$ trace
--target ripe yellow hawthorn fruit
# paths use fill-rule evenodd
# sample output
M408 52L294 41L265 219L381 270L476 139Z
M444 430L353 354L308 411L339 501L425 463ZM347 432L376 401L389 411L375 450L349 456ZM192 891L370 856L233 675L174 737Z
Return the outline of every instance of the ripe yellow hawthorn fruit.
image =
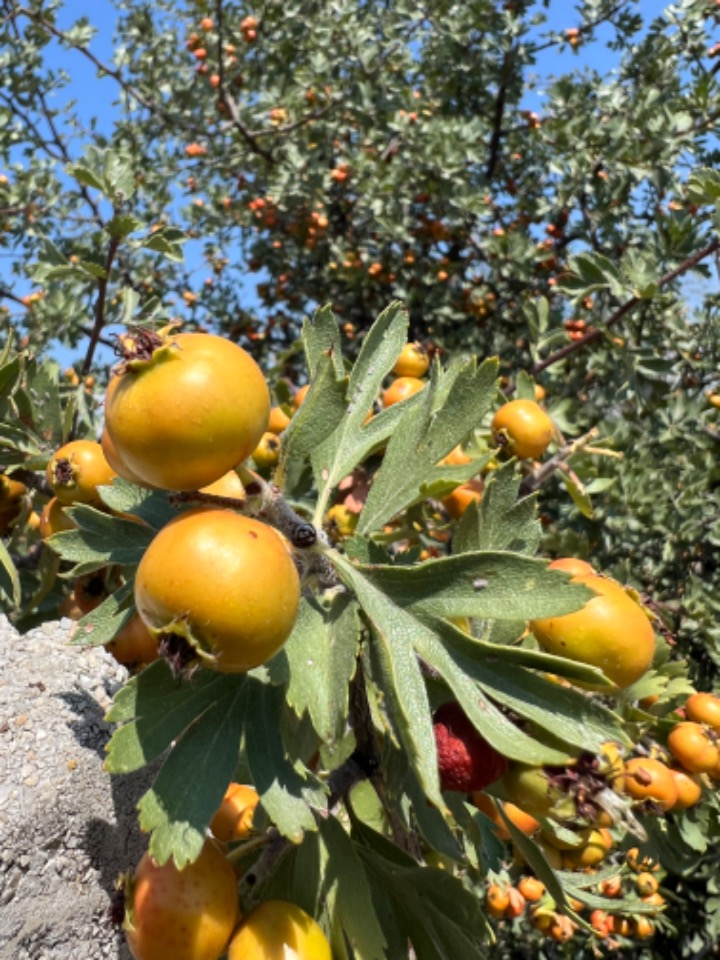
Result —
M271 431L267 431L262 436L257 446L252 453L252 458L256 466L260 472L267 472L277 465L280 455L281 443L277 435Z
M416 377L405 376L396 378L385 390L382 395L382 406L386 408L407 399L423 389L426 382Z
M399 377L410 377L419 378L424 376L427 372L430 363L428 353L421 343L413 342L405 344L392 370L393 374Z
M574 578L597 594L580 610L570 614L531 621L530 628L539 643L550 653L598 667L619 687L627 687L640 678L651 666L655 651L655 640L653 628L641 606L630 597L618 583L606 578L594 575Z
M63 445L53 456L49 462L46 471L46 479L58 500L65 504L99 502L98 486L111 484L116 474L107 461L100 442L88 440L76 440Z
M353 512L343 503L337 503L329 508L325 517L324 526L328 531L332 542L352 536L357 526L359 514Z
M123 338L129 358L122 373L114 375L108 386L105 401L106 429L119 458L133 474L149 485L172 490L195 490L212 483L252 453L267 428L270 406L270 395L262 372L253 359L238 345L221 337L205 333L152 334L146 331Z
M548 414L533 400L517 399L504 404L495 414L491 426L494 443L504 447L511 454L521 459L534 459L540 457L546 450L554 435L554 425Z
M278 435L284 431L291 421L291 418L281 406L275 406L271 408L268 423L268 430L272 433Z
M253 787L233 782L228 786L223 801L213 817L210 826L212 833L219 841L227 843L246 839L252 832L254 812L259 802L259 796Z
M304 960L332 960L330 945L318 923L300 908L286 901L270 900L261 904L248 915L230 941L226 960Z
M271 526L228 510L202 507L186 511L162 528L149 545L138 567L135 582L135 604L140 615L154 636L174 635L185 640L202 666L228 673L244 672L269 660L287 640L294 626L300 597L299 577L291 555L281 537Z
M481 479L476 479L460 485L442 500L443 505L451 517L455 519L460 519L468 507L472 502L479 502L482 498L484 487L484 483Z

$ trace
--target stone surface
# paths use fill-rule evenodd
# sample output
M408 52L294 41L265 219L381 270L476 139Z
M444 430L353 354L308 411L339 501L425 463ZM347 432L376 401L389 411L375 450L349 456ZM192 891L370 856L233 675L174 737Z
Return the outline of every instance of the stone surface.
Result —
M46 624L20 637L4 617L0 617L0 960L130 960L122 935L111 923L109 913L117 876L137 863L147 844L137 826L135 805L152 780L149 770L113 779L103 771L104 748L112 728L103 718L113 695L128 675L103 649L68 647L69 622Z

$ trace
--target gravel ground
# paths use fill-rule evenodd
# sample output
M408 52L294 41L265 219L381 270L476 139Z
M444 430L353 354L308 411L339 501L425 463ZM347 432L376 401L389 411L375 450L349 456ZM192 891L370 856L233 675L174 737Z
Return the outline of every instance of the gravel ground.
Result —
M102 770L105 746L112 728L102 719L113 695L128 675L103 649L67 647L69 622L48 623L22 636L0 615L0 960L130 960L122 935L111 924L108 913L118 874L137 863L147 845L136 825L135 804L152 780L148 771L113 779Z

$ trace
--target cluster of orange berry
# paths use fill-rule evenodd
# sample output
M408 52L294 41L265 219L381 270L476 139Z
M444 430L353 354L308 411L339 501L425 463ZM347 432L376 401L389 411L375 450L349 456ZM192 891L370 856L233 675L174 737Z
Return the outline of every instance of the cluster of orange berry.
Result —
M582 917L597 938L607 940L608 946L617 946L616 937L634 940L648 940L655 932L657 918L665 908L666 901L660 890L658 875L659 867L647 858L641 857L636 847L625 853L625 866L618 869L618 873L586 889L594 897L604 897L608 902L607 908L595 908L584 918L587 908L584 902L574 897L567 897L567 906L573 913ZM549 893L543 882L533 875L523 875L514 883L493 881L486 887L485 904L489 916L496 920L527 918L532 927L548 938L562 943L589 931L563 911ZM634 911L613 911L613 904L621 900L634 903Z

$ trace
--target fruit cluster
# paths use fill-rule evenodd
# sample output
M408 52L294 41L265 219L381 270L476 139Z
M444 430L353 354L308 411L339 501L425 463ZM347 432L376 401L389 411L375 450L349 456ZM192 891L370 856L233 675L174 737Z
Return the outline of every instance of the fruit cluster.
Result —
M63 507L83 503L103 509L99 489L118 477L147 488L201 493L201 505L186 509L157 533L142 559L136 575L134 589L136 612L107 647L125 664L144 664L156 658L158 649L178 668L197 663L221 672L243 672L266 661L277 652L292 631L299 603L300 582L291 547L272 526L237 511L246 505L246 491L236 468L257 449L267 431L271 411L269 392L260 368L244 350L226 339L203 333L181 334L167 328L156 333L139 329L120 338L122 361L105 394L105 426L102 441L74 440L57 450L48 463L46 477L53 494L39 521L42 538L75 526ZM77 581L61 613L72 616L87 614L119 586L117 571L108 570Z
M120 362L105 394L105 424L101 442L74 439L50 457L45 478L54 495L38 520L41 538L76 526L66 507L82 503L107 512L100 493L118 477L151 491L168 491L178 514L152 535L133 579L134 610L107 648L121 661L138 668L162 655L176 671L199 667L226 673L245 673L276 655L293 630L301 598L296 548L268 521L268 478L279 462L284 434L308 398L308 420L314 407L309 383L290 394L278 386L279 405L273 406L262 372L244 350L229 341L204 333L182 334L169 327L155 333L137 328L119 339ZM622 708L626 745L610 741L594 752L571 752L563 765L517 763L484 738L458 702L439 699L432 719L441 789L471 798L484 829L513 844L508 874L487 888L487 910L496 919L527 917L535 929L560 942L592 927L599 937L649 937L663 902L652 870L639 870L629 889L626 880L635 867L621 860L626 839L646 817L683 813L720 779L720 700L709 694L692 694L684 704L648 699ZM231 784L198 860L180 870L171 861L159 866L148 854L125 884L127 938L137 960L164 960L164 956L203 960L265 955L255 943L268 942L268 929L302 929L315 957L328 947L318 925L292 905L261 904L239 927L234 845L266 840L252 832L258 797L252 788ZM548 564L557 579L586 587L590 599L575 613L531 619L517 643L596 670L599 684L573 682L572 695L594 701L598 694L629 699L626 690L650 673L657 651L654 617L635 594L578 558L561 558ZM535 461L562 438L536 398L503 402L490 421L439 461L440 495L411 506L385 523L379 537L391 557L407 564L450 553L455 521L484 496L491 470L512 470L508 458ZM323 526L334 545L353 534L378 463L389 460L381 445L330 493ZM364 422L424 390L432 351L408 342L393 368L391 382L377 394ZM62 612L77 619L92 610L122 586L127 570L113 566L77 577ZM567 871L582 878L577 887L616 902L581 921L582 897L555 901L545 887L537 856L552 870ZM9 511L30 509L28 492L9 478L0 491ZM208 952L182 954L195 935L174 910L176 905L196 923ZM501 703L503 717L532 737L532 718L518 716ZM464 617L448 617L454 629L472 637L475 624ZM536 858L523 853L517 830L535 847ZM567 688L571 681L546 673L544 678ZM143 946L166 940L167 953ZM128 523L146 522L132 513L119 515ZM472 475L468 482L444 479Z
M607 901L607 906L590 910L580 898L567 897L565 906L558 905L540 879L527 873L514 880L494 880L488 884L485 896L487 913L496 921L518 920L527 922L545 937L563 943L591 932L611 949L616 949L626 941L651 939L655 932L657 919L665 909L666 901L659 888L658 865L639 857L636 847L624 854L624 863L618 865L618 872L595 883L590 875L584 883L584 891L595 903L598 897Z
M225 954L229 960L262 960L291 953L299 960L331 960L330 946L319 924L295 904L280 900L265 900L243 917L238 900L238 875L230 846L247 840L253 836L253 817L260 798L252 787L232 782L211 822L212 837L208 837L198 858L179 870L172 860L160 866L146 853L134 871L121 878L116 912L123 925L128 945L135 960L216 960Z

